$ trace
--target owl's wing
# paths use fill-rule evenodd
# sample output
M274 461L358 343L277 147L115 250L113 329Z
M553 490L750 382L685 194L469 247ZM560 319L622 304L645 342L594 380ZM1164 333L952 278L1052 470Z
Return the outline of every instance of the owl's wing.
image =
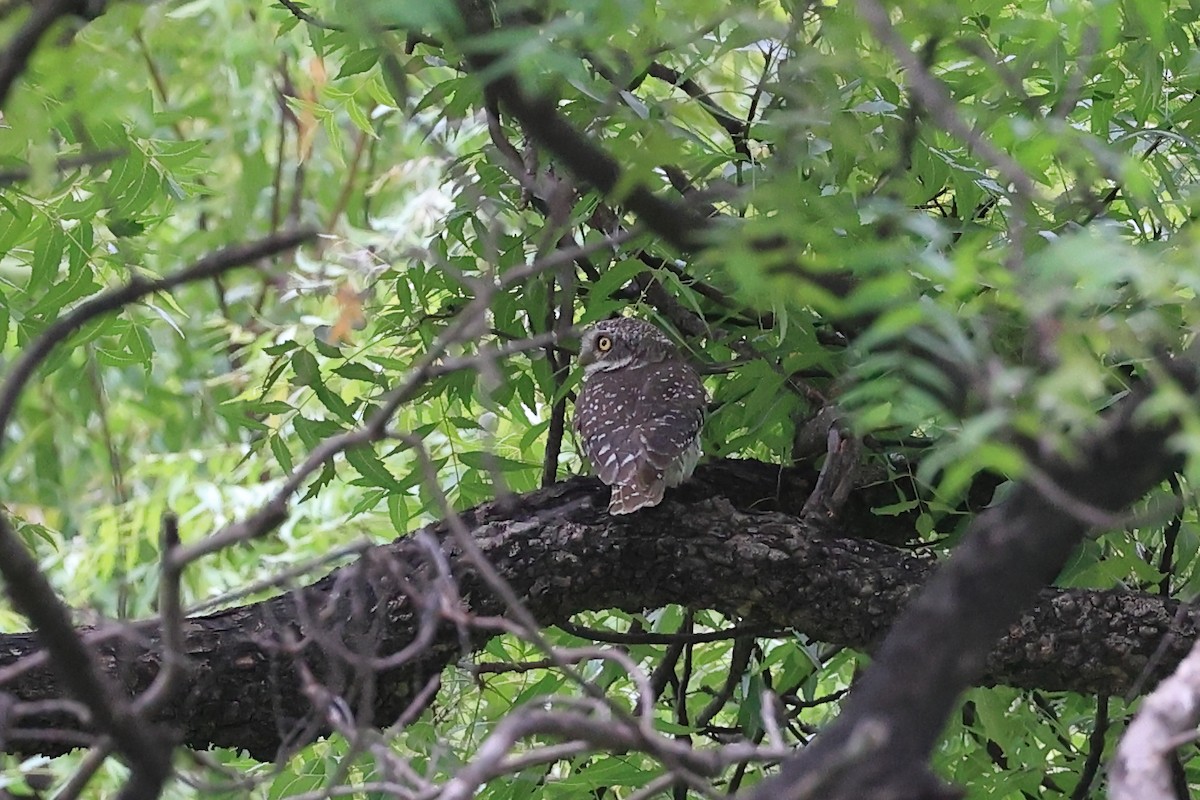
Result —
M685 362L669 361L650 371L640 396L637 431L637 437L646 461L660 473L692 446L702 427L707 400L707 394L697 373Z
M634 434L636 401L626 376L615 373L598 373L587 381L577 400L573 424L579 434L586 457L603 483L611 485L619 479L624 467L626 472L638 459L640 444Z
M605 484L623 487L629 503L621 502L631 510L646 505L653 505L662 500L665 472L687 450L693 446L701 428L707 396L700 378L691 367L680 361L667 361L610 372L600 372L589 378L578 398L573 424L579 433L584 452L596 473Z

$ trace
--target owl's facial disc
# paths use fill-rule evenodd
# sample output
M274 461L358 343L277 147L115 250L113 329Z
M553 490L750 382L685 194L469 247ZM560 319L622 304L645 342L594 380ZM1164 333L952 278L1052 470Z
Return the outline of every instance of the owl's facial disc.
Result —
M582 340L581 345L579 359L580 365L585 366L593 364L602 354L598 351L596 346L597 332L594 328L586 331Z
M633 353L622 347L618 347L617 337L615 333L600 327L595 327L585 332L581 345L579 362L584 368L585 375L590 375L596 372L615 370L628 365L633 359Z

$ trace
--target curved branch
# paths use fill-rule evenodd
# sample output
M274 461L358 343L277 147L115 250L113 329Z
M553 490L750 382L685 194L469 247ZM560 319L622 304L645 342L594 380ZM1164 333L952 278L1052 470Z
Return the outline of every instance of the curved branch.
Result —
M931 572L932 561L875 541L853 538L862 524L843 522L813 530L795 516L816 476L756 462L727 461L701 466L693 480L671 494L662 506L622 519L605 513L607 490L588 477L474 508L461 516L476 542L541 623L551 625L588 609L657 607L669 603L713 609L771 629L796 628L814 639L866 649L883 633ZM505 610L457 551L446 524L428 526L442 550L428 548L429 536L410 536L376 549L311 586L258 603L184 621L182 650L191 658L186 675L159 715L191 747L232 746L266 760L323 732L326 724L305 693L300 671L306 670L355 708L355 716L385 727L408 709L431 679L498 631L486 621ZM1049 589L993 650L983 682L1121 695L1135 680L1168 630L1174 636L1154 675L1169 674L1196 638L1196 616L1176 613L1179 604L1148 594ZM157 626L149 622L125 638L99 645L100 660L131 696L146 690L160 668ZM62 742L20 737L20 730L9 730L2 746L14 752L61 752L77 746L80 722L63 713L20 719L22 727L61 728ZM16 674L4 689L22 702L62 697L52 672L39 664ZM0 636L0 669L38 651L31 633ZM853 495L843 520L868 519L861 509L881 502L864 489ZM443 570L447 563L457 582L456 598L446 596ZM911 527L911 519L873 517L871 525Z

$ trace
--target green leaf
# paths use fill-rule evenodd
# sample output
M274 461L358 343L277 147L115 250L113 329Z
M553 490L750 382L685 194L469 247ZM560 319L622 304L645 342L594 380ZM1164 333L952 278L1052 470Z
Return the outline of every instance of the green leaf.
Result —
M35 243L30 275L26 290L31 295L42 291L53 282L57 280L66 244L66 237L59 225L50 221L41 231Z
M10 196L4 192L0 192L0 206L3 206L4 212L0 214L0 257L4 256L17 244L23 240L23 235L29 227L33 217L33 206L17 196Z
M353 362L349 362L334 369L333 372L338 375L347 379L363 381L382 385L383 376L361 363Z
M376 48L365 48L346 55L336 79L341 79L353 75L359 74L374 67L380 60L380 51Z
M108 221L107 226L112 235L117 238L134 237L141 235L146 229L146 225L138 220L126 218L115 218Z
M322 386L319 367L315 358L311 353L303 349L298 349L291 355L291 364L298 383L311 388Z
M465 451L458 454L459 460L465 465L474 469L484 470L494 468L507 472L527 470L540 470L540 465L518 461L494 454L489 458L487 453L483 451Z
M269 439L271 450L283 473L290 474L294 471L294 463L289 449L286 442L283 438L278 435L272 435Z
M396 479L387 468L374 450L368 447L354 447L345 451L345 458L363 478L371 485L398 491L402 490Z
M311 499L317 496L323 488L331 484L336 474L332 460L324 464L320 473L310 483L307 490L301 500L303 502Z

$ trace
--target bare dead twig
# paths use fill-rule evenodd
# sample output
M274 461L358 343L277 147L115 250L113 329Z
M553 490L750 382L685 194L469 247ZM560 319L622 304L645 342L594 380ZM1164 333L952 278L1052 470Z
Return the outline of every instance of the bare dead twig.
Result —
M106 737L93 746L83 758L69 779L54 797L53 800L76 800L82 793L113 751L113 742L110 737Z
M547 657L536 661L516 662L481 662L469 665L469 670L478 675L483 674L494 674L523 673L533 671L550 669L555 666L555 662Z
M647 743L641 736L641 732L580 711L528 709L511 714L501 721L478 749L472 761L434 795L439 800L465 800L473 795L477 787L496 775L505 774L504 759L520 740L536 734L550 735L563 738L573 743L583 743L590 749L617 751L646 749ZM711 787L697 781L698 776L710 776L733 764L749 761L770 762L786 756L791 750L740 743L709 749L693 749L686 744L655 735L657 749L670 752L690 778L689 783L704 794L711 794ZM674 773L672 780L682 777L679 773ZM553 757L562 758L562 754L555 752Z

